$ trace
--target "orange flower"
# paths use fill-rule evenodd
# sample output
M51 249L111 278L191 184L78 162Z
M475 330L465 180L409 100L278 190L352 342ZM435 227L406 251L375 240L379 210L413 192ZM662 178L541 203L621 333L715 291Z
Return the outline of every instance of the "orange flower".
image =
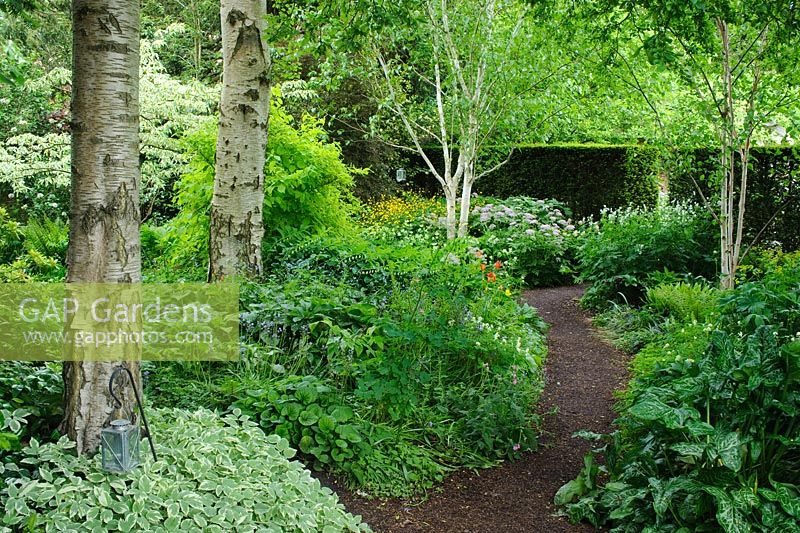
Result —
M488 273L487 274L487 280L490 282L495 282L497 278L494 272L490 272Z
M494 264L494 268L496 269L500 269L502 266L502 262L498 260Z
M475 253L475 256L478 258L482 258L483 256L483 252L481 250L477 250Z
M480 265L480 269L481 271L485 271L486 267L486 265L482 263Z

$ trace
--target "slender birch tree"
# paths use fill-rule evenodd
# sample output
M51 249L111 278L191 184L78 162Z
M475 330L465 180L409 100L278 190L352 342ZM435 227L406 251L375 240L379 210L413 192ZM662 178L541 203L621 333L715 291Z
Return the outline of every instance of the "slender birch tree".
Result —
M262 267L261 251L263 235L264 169L269 117L270 79L270 58L264 39L266 23L266 6L264 0L222 0L221 9L223 64L223 86L220 106L219 129L216 151L215 182L211 208L208 279L213 282L235 274L260 274Z
M420 6L419 38L425 42L427 59L422 66L414 65L394 49L390 54L376 45L372 50L381 69L387 104L400 120L412 145L406 148L416 152L442 187L446 202L446 223L448 239L467 235L473 183L495 170L505 162L480 170L478 159L507 113L516 104L520 80L527 78L523 92L541 81L527 66L520 64L518 53L523 46L530 46L525 6L517 2L502 0L469 0L454 2L447 0L425 0ZM417 77L426 88L420 91L434 103L425 113L406 90L403 76ZM443 164L439 169L429 155L429 143L440 147Z
M705 197L699 184L693 176L696 188L719 225L721 287L733 288L739 264L750 246L745 241L747 191L751 150L755 133L769 123L780 110L798 99L794 59L796 55L790 51L797 39L798 7L790 0L763 0L755 2L736 0L717 0L691 4L680 0L666 0L642 2L634 0L608 0L600 9L619 8L643 39L643 47L653 61L674 70L702 104L702 113L715 132L718 140L719 162L715 183L719 192L717 202ZM658 111L639 86L663 128Z
M139 3L125 0L73 0L72 181L67 283L137 283L141 280L139 186L140 180L139 152ZM118 363L77 361L64 363L63 376L65 387L63 431L76 442L78 453L92 452L99 445L100 431L113 415L115 407L108 390L109 377ZM122 363L131 368L137 387L140 382L138 361Z

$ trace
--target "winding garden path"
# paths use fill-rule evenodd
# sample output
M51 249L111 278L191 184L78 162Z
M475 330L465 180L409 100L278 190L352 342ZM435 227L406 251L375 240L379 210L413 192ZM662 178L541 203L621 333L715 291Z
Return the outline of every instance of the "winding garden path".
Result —
M365 500L333 485L350 512L361 515L376 532L455 532L500 533L510 532L543 533L594 531L589 525L572 526L566 519L554 516L553 495L563 483L575 477L582 465L583 455L591 448L587 442L570 437L574 432L583 429L600 432L608 431L614 417L612 392L623 384L625 376L625 356L599 339L577 302L583 291L579 286L529 290L524 296L527 302L538 309L543 319L551 325L548 335L547 382L541 405L541 413L558 412L545 416L543 445L538 452L525 454L519 461L505 463L500 467L476 473L463 470L449 477L438 492L433 493L428 500L419 505L400 500Z

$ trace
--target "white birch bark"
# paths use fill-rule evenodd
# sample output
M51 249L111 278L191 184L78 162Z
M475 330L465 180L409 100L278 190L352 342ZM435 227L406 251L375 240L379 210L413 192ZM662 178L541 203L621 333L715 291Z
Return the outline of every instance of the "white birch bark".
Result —
M70 213L70 240L67 258L69 282L139 283L141 269L139 231L140 222L139 199L140 168L139 163L139 3L122 0L73 0L72 187ZM89 453L97 448L101 429L114 414L114 407L108 392L108 380L117 363L65 362L63 369L65 387L63 432L76 442L78 453ZM139 362L126 363L139 381Z
M264 167L268 128L271 83L269 54L263 39L266 23L265 2L256 0L221 0L223 66L223 86L220 107L219 131L216 152L215 183L211 209L208 281L220 280L238 274L259 275L262 269L261 249L263 236Z

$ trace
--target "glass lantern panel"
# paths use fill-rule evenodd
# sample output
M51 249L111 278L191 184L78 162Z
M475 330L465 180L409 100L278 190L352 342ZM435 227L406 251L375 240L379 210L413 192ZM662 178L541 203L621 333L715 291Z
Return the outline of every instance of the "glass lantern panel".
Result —
M115 420L111 427L105 428L101 431L101 444L102 466L105 470L113 472L126 472L131 470L140 463L140 435L138 426L127 424L122 424Z

